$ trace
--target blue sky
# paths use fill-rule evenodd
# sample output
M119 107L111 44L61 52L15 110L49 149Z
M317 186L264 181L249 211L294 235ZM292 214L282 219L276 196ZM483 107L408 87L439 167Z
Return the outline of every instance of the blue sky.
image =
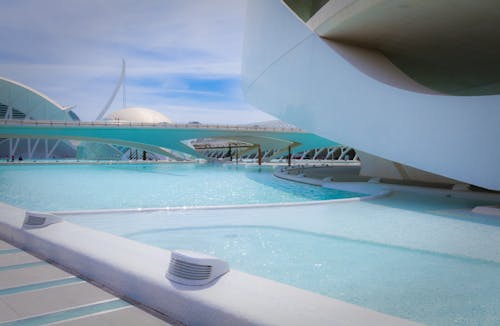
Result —
M246 2L241 0L118 0L18 0L0 2L2 17L0 21L0 75L20 82L39 90L63 105L76 105L75 112L84 120L94 120L109 98L119 77L122 57L127 61L127 106L144 106L160 111L178 122L197 121L208 123L240 123L270 120L272 117L254 108L245 102L240 86L240 78ZM122 108L121 92L108 112Z

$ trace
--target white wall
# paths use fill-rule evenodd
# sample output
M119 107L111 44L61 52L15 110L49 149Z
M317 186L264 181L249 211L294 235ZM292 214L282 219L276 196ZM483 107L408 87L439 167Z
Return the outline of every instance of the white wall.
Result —
M248 100L257 107L288 122L327 138L378 156L436 174L494 190L500 190L500 147L498 143L500 136L500 95L462 97L431 94L407 90L386 84L360 70L345 58L346 52L340 53L313 32L279 0L254 0L248 2L247 24L243 67L244 91Z

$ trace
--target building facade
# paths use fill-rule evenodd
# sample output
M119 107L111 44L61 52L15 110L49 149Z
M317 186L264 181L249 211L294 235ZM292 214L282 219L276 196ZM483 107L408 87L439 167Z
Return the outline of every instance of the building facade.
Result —
M45 95L23 84L4 78L0 77L0 120L8 120L12 119L31 120L70 121L79 121L78 117L71 109L65 108ZM74 158L76 153L75 146L68 141L58 139L36 138L20 138L11 137L7 138L0 138L0 158L7 160L32 159Z
M500 47L495 37L500 31L500 13L494 1L396 1L385 0L309 1L249 0L243 60L243 90L249 102L266 112L306 130L356 149L361 159L363 174L374 177L435 182L465 183L492 190L500 190L500 145L500 76Z

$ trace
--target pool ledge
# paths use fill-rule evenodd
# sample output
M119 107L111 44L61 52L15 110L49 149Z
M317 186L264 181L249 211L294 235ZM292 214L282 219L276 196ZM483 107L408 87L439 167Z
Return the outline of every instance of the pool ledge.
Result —
M233 270L208 286L198 287L181 286L166 279L165 275L170 257L170 252L109 234L79 226L68 222L61 222L39 229L22 229L25 211L0 202L0 238L49 261L53 261L71 271L110 289L117 295L134 300L166 315L182 323L192 325L365 325L369 324L394 325L417 325L417 323L377 312L259 277Z

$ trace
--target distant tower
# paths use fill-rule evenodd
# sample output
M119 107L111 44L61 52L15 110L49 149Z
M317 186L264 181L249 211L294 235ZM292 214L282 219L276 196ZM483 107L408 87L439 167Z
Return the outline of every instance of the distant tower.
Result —
M122 57L122 78L121 76L122 81L123 101L122 106L123 104L123 108L127 108L126 101L126 63L124 59Z
M113 102L121 86L123 86L123 108L127 107L126 106L126 90L125 86L126 68L126 64L124 59L122 59L122 68L120 76L111 96L104 107L96 118L96 120L101 120Z

